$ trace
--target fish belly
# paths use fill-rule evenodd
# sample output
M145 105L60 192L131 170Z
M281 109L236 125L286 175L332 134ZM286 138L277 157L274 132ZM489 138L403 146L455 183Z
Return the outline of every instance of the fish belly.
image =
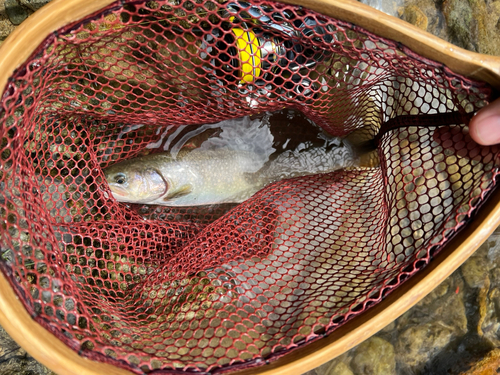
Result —
M221 151L214 151L192 152L189 158L182 160L195 176L199 176L193 184L191 192L185 196L181 197L169 205L187 206L206 205L228 203L239 203L244 201L249 198L266 185L258 179L252 178L252 175L262 167L259 163L256 155L250 152L244 152L219 150Z

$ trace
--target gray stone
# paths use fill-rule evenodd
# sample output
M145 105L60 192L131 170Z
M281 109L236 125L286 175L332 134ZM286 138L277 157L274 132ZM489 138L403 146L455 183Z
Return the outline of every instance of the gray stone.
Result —
M396 374L396 365L394 349L393 345L385 340L375 336L373 336L359 345L355 350L354 356L351 362L351 367L355 374L360 375L387 375Z
M412 309L400 317L397 321L399 334L395 339L396 356L398 360L398 365L408 373L418 373L421 367L435 359L440 353L441 349L445 348L453 339L461 337L467 333L467 319L464 302L464 285L459 272L455 272L423 299Z
M0 327L0 375L57 375L38 362L28 354L8 335L4 329Z
M334 367L333 366L329 372L324 374L325 375L354 375L354 374L348 365L343 362L339 362Z
M399 10L399 17L445 40L450 41L447 30L445 19L440 6L435 0L405 0L403 11Z
M404 314L397 320L397 325L400 332L404 330L408 327L437 322L450 328L454 335L461 336L467 332L467 319L465 311L464 298L464 284L460 277L459 273L455 272L438 286L427 296L418 303L415 307Z
M479 310L480 310L479 334L489 341L492 345L496 347L500 346L500 320L497 313L500 307L500 289L493 289L488 294L484 301L479 301L480 306Z
M337 357L332 360L321 365L316 368L315 371L317 375L354 375L348 364L351 360L351 355L354 349L353 349Z
M489 237L476 253L480 252L483 247L486 247L488 263L491 268L498 267L500 266L500 236L495 233ZM498 3L500 4L500 0Z
M15 28L15 27L10 21L7 16L0 13L0 43L7 38L10 34Z
M454 332L453 328L445 326L440 322L429 322L429 323L413 326L405 329L399 336L396 348L399 362L405 367L416 370L431 359L454 338Z
M15 0L6 0L5 5L6 13L9 19L14 25L18 25L26 19L29 15L28 11Z
M396 327L396 325L395 321L394 321L390 323L379 332L385 333L388 333L393 331Z
M376 9L386 13L392 16L396 16L397 18L398 10L401 6L403 2L403 0L359 0L359 1Z
M400 18L410 23L460 47L473 51L486 54L500 55L500 0L384 0L359 0L389 14Z
M470 258L462 265L461 270L464 279L469 287L474 288L478 288L484 285L485 278L488 273L488 267L487 263L483 257L479 256L474 256Z
M20 0L21 4L33 11L35 11L39 9L51 1L49 0Z
M500 50L500 39L497 26L500 18L500 3L498 1L482 0L445 0L443 4L443 10L447 23L450 36L453 43L469 50L485 54L498 55Z

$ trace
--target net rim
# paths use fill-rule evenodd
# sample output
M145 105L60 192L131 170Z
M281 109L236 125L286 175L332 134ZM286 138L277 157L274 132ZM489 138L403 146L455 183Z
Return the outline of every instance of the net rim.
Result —
M264 366L238 371L239 374L299 374L310 370L355 346L387 325L414 305L455 270L480 246L500 223L500 190L492 193L491 204L485 205L471 225L457 235L428 266L408 280L381 302L363 314L351 319L329 336L307 345ZM352 22L384 37L404 43L409 47L425 56L430 56L420 51L423 47L429 54L438 47L448 52L432 56L435 61L444 56L468 71L455 70L459 73L488 81L500 89L500 58L482 55L462 50L406 23L352 0L285 0L289 4L301 5L329 16ZM132 374L112 365L92 361L80 356L32 319L19 300L6 277L0 271L0 323L13 338L36 359L59 374L72 374L76 373L94 375L105 373L112 375ZM16 29L0 48L0 95L2 95L10 76L39 46L51 33L72 22L77 21L113 3L111 0L54 0Z

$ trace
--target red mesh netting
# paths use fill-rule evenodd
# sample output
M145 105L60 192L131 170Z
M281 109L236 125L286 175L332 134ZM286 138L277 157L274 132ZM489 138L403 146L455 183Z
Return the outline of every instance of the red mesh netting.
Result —
M426 264L458 230L467 223L495 185L499 162L497 147L480 147L469 138L467 124L471 114L492 100L490 88L456 75L441 65L415 55L406 48L349 24L298 7L267 1L244 2L171 0L143 2L118 2L51 35L12 77L2 97L0 112L2 149L0 163L1 269L34 319L82 355L142 373L158 370L218 371L262 364L333 331L351 317L366 310ZM358 132L360 137L377 139L380 165L282 180L269 185L241 204L176 208L120 204L111 195L102 171L107 165L151 151L145 147L186 124L193 127L232 118L284 109L299 111L335 137ZM235 29L244 31L260 52L261 59L244 58Z

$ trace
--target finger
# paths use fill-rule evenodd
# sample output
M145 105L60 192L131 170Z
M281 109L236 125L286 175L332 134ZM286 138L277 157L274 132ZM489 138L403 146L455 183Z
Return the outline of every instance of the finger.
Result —
M500 98L499 98L482 109L471 119L469 126L470 136L478 143L484 145L491 145L500 143Z

